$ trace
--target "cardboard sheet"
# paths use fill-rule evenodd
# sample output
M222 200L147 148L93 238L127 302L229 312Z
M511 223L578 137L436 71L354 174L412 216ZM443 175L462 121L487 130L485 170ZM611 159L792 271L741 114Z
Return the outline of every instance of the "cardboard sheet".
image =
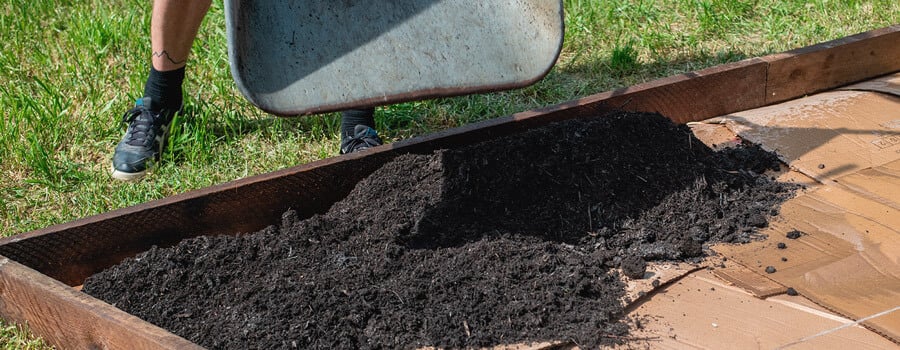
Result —
M627 307L644 297L649 295L660 286L664 285L684 276L694 271L705 267L706 265L700 264L678 263L658 263L652 262L648 264L646 272L643 279L630 279L625 276L626 290L624 304Z
M838 178L867 168L879 166L900 159L900 97L882 93L863 91L831 91L780 104L732 114L725 116L727 125L741 137L778 154L784 162L821 182L826 183Z
M726 125L741 138L759 144L765 149L775 152L789 167L809 176L820 184L782 205L781 213L765 232L770 239L741 246L718 245L713 249L742 266L715 271L717 275L757 297L765 297L779 292L780 287L792 287L818 305L860 324L895 342L900 342L900 73L780 104L724 116L715 121ZM797 239L786 238L787 233L796 230L804 233ZM764 271L769 265L777 269L773 274ZM787 244L785 249L777 248L778 242Z
M829 312L816 306L801 296L782 296L765 300L757 298L716 278L710 271L701 270L664 289L629 315L640 320L641 327L631 332L631 342L620 347L624 349L639 348L668 349L896 349L896 344L856 324L852 321Z
M861 170L838 179L836 185L884 205L900 210L900 171L900 159L881 166Z
M896 96L900 96L900 72L878 78L844 87L839 90L853 90L874 91L891 94Z
M785 293L787 291L787 287L755 272L742 265L736 264L732 264L724 268L718 268L713 271L715 275L725 281L759 298L764 298Z
M715 246L715 250L756 273L788 287L793 287L803 295L840 314L856 320L883 313L862 323L894 341L900 341L900 231L900 213L895 209L879 204L840 188L825 186L813 192L791 200L783 206L781 218L768 229L769 240L741 246L725 245ZM785 236L794 229L804 233L797 239L790 239ZM775 273L764 272L769 265L777 268ZM778 241L787 244L787 249L777 249Z
M689 123L687 124L695 136L706 145L713 149L721 149L736 146L744 141L724 124L724 119L720 118L714 118L706 121Z

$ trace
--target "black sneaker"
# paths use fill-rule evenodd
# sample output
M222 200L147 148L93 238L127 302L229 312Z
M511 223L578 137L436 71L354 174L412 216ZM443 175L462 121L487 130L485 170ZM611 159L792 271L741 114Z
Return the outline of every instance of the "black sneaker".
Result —
M116 147L113 159L113 168L112 177L121 180L137 180L144 176L151 162L158 160L165 146L169 127L177 111L163 110L159 112L150 110L151 98L145 97L136 101L135 106L124 114L122 119L128 126L123 138Z
M379 137L377 133L373 128L363 125L356 125L354 128L354 135L351 137L342 137L340 149L340 154L345 154L363 150L373 147L382 145L382 141Z

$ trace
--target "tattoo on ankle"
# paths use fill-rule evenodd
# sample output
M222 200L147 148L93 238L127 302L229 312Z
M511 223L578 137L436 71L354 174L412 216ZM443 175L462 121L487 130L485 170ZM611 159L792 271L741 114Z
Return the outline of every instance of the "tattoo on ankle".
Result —
M163 50L163 51L156 52L156 51L151 54L155 57L164 57L169 60L172 64L180 64L185 62L186 60L177 61L172 58L167 51Z

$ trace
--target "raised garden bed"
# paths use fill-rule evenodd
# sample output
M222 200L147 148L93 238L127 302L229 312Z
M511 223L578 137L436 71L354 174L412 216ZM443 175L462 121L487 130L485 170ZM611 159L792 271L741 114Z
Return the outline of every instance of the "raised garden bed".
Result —
M368 153L344 156L188 193L4 239L0 244L0 253L9 258L0 265L1 315L7 320L28 323L34 332L62 348L190 348L196 345L87 295L69 286L78 286L89 276L155 246L170 246L186 238L212 234L233 234L256 231L281 220L281 215L292 207L300 219L324 212L334 203L348 194L357 182L402 153L429 154L434 150L469 145L558 121L596 116L607 110L618 108L633 111L659 112L680 123L758 107L900 70L900 45L900 28L894 26L799 50L735 63L597 95L536 111L532 111L393 144ZM122 227L139 227L135 231L123 232Z
M204 237L184 241L172 248L152 249L86 280L83 291L208 348L388 348L433 346L454 348L569 339L588 347L626 337L627 327L623 321L625 286L616 268L633 278L643 278L645 261L696 260L702 256L705 242L746 242L793 192L795 186L773 182L760 173L780 168L776 157L755 147L737 147L715 153L694 137L690 130L656 114L615 113L598 119L571 120L472 145L425 155L401 155L366 178L326 213L300 222L293 211L285 212L281 222L252 235Z

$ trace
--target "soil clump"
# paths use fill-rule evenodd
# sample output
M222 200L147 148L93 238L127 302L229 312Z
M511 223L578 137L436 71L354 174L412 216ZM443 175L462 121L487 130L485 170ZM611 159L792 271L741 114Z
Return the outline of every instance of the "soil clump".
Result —
M713 242L745 242L758 238L757 231L797 187L772 181L760 172L778 165L774 156L750 145L714 152L694 137L690 130L658 115L619 112L599 118L566 121L474 145L426 154L403 154L359 183L353 191L327 212L301 221L293 211L285 212L282 222L247 235L198 237L169 248L154 248L86 280L83 291L207 348L358 348L475 347L561 339L589 347L625 339L623 269L635 279L643 276L647 262L666 260L697 261L706 254L705 244Z

